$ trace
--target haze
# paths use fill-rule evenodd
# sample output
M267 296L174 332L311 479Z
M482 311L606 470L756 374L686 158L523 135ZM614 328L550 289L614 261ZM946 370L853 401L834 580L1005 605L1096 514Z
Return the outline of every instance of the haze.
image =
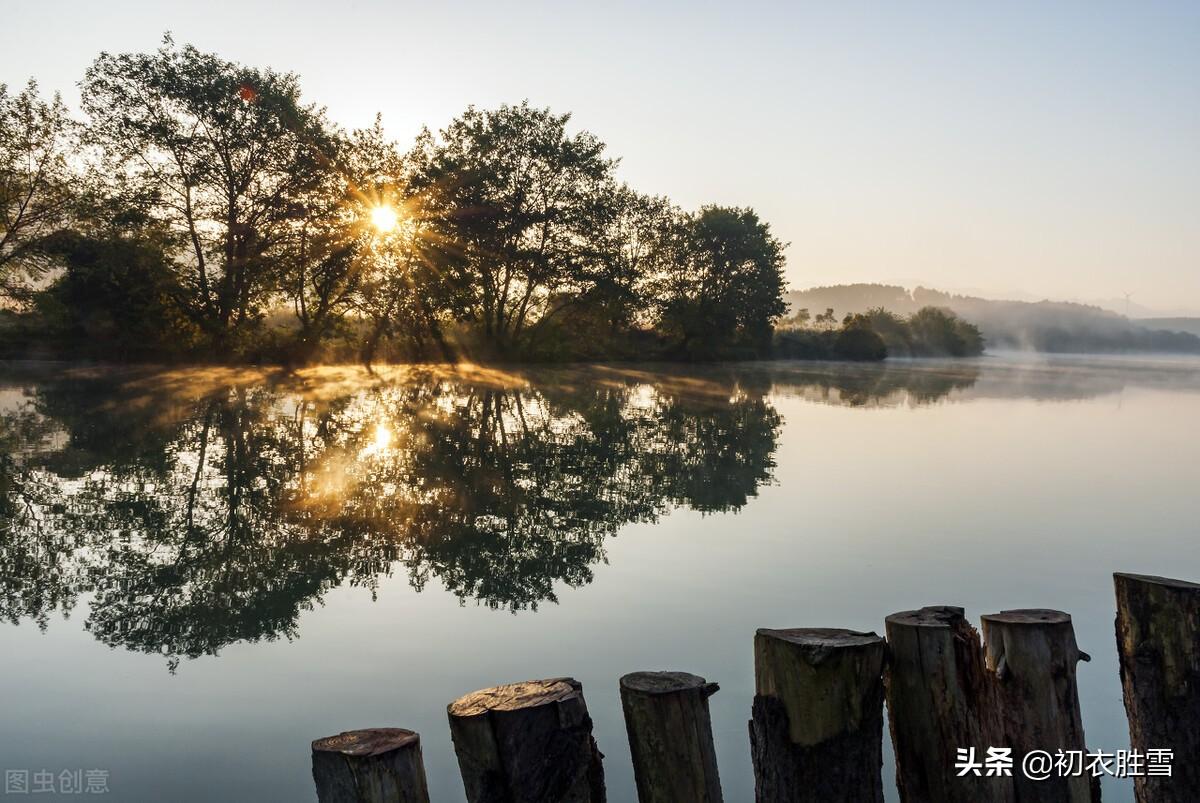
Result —
M788 276L795 287L858 281L914 281L990 294L1091 300L1124 298L1165 314L1200 309L1200 47L1200 5L1181 3L941 4L646 4L315 2L50 2L9 4L0 36L0 81L19 86L30 76L76 103L76 83L98 51L152 50L164 32L237 61L301 73L307 99L327 106L333 119L346 127L366 125L380 111L390 133L405 143L425 124L437 129L470 103L487 106L523 100L574 113L574 123L598 134L623 161L622 175L640 190L666 194L690 208L706 202L754 206L790 246Z

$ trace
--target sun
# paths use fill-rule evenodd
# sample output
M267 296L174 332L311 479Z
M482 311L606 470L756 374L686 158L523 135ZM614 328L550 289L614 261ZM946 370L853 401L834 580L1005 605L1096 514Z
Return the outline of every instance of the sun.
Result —
M399 221L399 217L397 211L392 207L388 205L379 205L372 208L370 212L370 217L371 223L376 230L381 233L387 233L395 229Z

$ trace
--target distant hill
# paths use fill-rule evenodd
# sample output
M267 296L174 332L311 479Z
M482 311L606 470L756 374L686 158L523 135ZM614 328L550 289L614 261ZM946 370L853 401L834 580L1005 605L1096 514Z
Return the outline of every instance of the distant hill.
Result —
M831 307L838 318L880 306L904 316L928 305L948 308L980 328L990 349L1010 349L1063 353L1102 353L1149 352L1200 353L1200 319L1183 318L1131 320L1100 307L1070 302L994 300L947 293L921 286L911 290L895 285L871 284L849 284L814 288L786 294L791 314L806 307L813 316ZM1187 326L1179 326L1179 322L1193 322Z

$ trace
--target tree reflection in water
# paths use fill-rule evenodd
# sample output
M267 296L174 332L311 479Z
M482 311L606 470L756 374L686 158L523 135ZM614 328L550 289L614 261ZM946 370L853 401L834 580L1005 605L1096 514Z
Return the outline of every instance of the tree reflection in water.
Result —
M630 522L651 522L677 506L707 512L739 510L771 476L781 419L767 397L782 383L778 375L718 368L661 374L614 368L559 369L515 374L476 368L410 368L375 377L350 369L327 368L284 376L218 370L19 378L3 390L0 420L0 616L14 623L29 619L44 628L55 610L68 614L87 594L85 627L106 644L166 656L173 670L181 658L213 654L229 643L296 637L299 614L341 583L375 589L382 579L402 570L419 590L435 579L458 598L516 611L556 601L556 588L588 584L608 537ZM918 399L930 400L963 383L921 378ZM835 396L859 401L873 392L858 380ZM828 395L819 381L807 380L791 389Z

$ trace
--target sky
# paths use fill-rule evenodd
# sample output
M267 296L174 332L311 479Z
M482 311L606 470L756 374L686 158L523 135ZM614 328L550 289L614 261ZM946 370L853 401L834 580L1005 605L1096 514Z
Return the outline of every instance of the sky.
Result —
M621 160L620 176L641 191L668 196L688 209L708 203L754 207L788 245L788 279L794 288L859 281L917 283L990 296L1104 301L1122 311L1127 292L1139 313L1200 314L1200 3L757 2L406 2L402 0L171 2L164 0L8 0L0 29L0 82L18 86L30 77L76 104L78 79L98 52L148 51L165 33L232 60L299 73L306 99L327 107L332 119L346 128L369 125L378 111L390 135L406 144L425 124L437 130L469 104L486 107L523 101L571 112L573 125L597 134Z

